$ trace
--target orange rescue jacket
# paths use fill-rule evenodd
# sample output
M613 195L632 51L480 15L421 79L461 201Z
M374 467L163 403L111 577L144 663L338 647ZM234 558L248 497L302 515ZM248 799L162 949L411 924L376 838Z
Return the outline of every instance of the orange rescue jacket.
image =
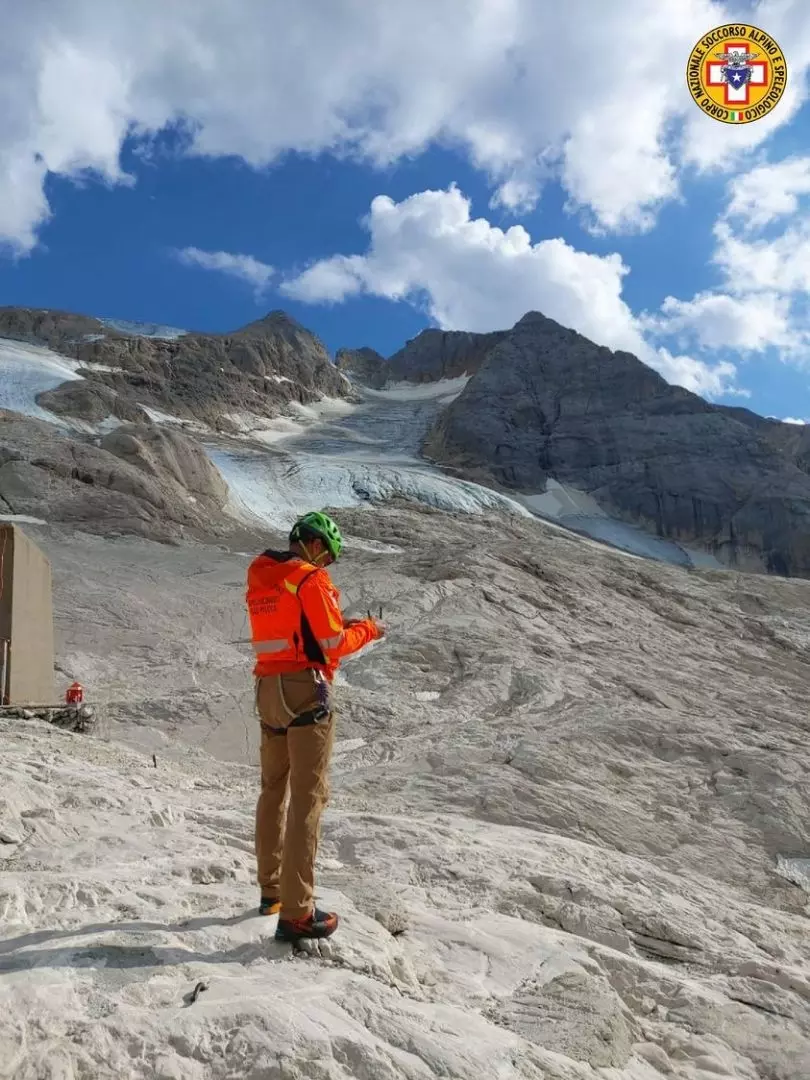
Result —
M267 551L253 560L248 569L246 599L251 627L252 644L257 658L253 673L257 677L289 673L310 668L321 671L331 682L342 658L352 654L380 636L375 623L370 619L344 622L340 606L340 594L326 570L307 562L290 552Z

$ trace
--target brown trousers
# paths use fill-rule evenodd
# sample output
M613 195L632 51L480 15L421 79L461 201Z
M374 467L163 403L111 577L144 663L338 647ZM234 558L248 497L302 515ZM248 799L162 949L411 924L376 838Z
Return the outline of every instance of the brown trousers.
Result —
M313 725L289 728L291 713L299 714L317 705L317 686L313 672L307 671L279 676L267 676L256 681L256 705L262 725L261 752L261 791L256 812L256 854L261 896L280 897L282 917L290 919L306 918L314 907L314 871L319 839L321 815L329 797L328 771L334 738L334 716ZM268 728L288 728L285 735L271 733Z

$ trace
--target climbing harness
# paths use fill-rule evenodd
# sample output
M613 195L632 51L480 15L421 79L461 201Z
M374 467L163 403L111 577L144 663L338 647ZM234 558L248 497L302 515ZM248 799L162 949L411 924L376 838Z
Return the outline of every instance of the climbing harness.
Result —
M329 692L328 683L321 673L314 669L306 669L312 671L316 682L318 702L316 706L301 713L296 713L290 709L284 695L282 678L281 674L276 676L281 704L287 714L291 719L289 724L284 727L273 727L261 721L261 727L270 734L277 735L286 735L288 728L311 726L328 720L331 715L328 696ZM256 697L258 712L258 679Z

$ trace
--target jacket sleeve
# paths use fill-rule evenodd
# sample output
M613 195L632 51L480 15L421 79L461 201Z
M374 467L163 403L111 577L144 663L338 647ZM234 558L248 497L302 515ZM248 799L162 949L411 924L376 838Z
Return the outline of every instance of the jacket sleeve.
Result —
M339 594L325 570L320 570L306 579L299 590L299 599L310 626L327 660L333 662L356 652L380 637L375 622L370 619L358 620L345 623L340 607Z

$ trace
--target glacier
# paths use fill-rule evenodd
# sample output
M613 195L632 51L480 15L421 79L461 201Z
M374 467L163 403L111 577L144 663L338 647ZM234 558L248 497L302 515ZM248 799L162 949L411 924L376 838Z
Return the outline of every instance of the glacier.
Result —
M422 439L442 408L462 392L468 376L424 384L397 383L379 391L353 385L353 402L328 397L308 405L290 401L283 415L267 418L245 413L228 417L240 432L236 438L221 439L199 422L184 420L149 406L140 406L154 423L180 426L202 439L209 455L230 487L229 514L247 524L287 528L300 513L314 506L350 507L401 498L451 512L478 513L497 510L520 517L531 515L629 554L679 565L722 568L713 556L610 518L588 495L549 479L545 492L534 494L501 491L456 477L419 456ZM41 347L4 339L0 341L0 406L80 432L101 434L119 425L111 416L97 426L51 413L36 403L37 395L70 380L81 380L80 370L94 368Z
M7 339L0 339L0 408L67 426L53 413L40 407L36 402L37 395L57 387L68 381L81 381L81 376L77 374L78 362L62 356L46 348Z
M635 556L687 567L723 568L712 555L650 534L635 526L610 518L589 495L549 479L545 492L532 495L497 490L459 478L419 456L421 441L440 410L461 392L468 379L464 376L431 384L396 384L380 391L354 386L357 405L319 414L310 408L305 428L282 418L244 426L246 438L264 447L237 448L208 444L207 451L231 490L230 512L246 523L262 522L287 529L297 515L314 506L349 507L401 498L451 512L478 513L495 510L518 516L533 516Z

